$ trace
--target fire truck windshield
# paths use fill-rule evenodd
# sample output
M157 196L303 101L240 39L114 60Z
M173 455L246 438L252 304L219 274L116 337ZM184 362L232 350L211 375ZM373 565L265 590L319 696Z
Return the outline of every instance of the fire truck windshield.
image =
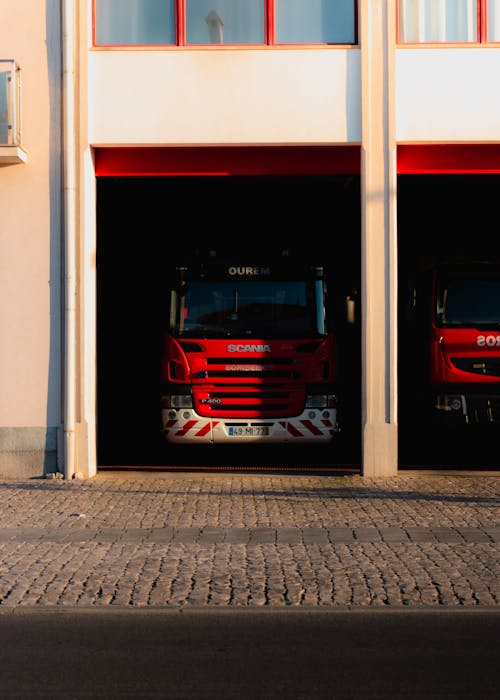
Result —
M446 327L452 326L465 327L496 326L500 325L500 279L484 279L462 278L449 278L446 283L442 285L437 297L436 318L439 326Z
M239 337L243 336L288 337L318 336L324 333L322 305L322 281L261 281L235 280L218 282L201 280L187 282L181 292L174 291L171 322L171 332L178 337Z

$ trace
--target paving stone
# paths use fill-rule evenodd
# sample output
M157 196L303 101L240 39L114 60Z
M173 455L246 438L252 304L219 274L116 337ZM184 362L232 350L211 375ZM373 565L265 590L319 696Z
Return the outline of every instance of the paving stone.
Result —
M485 532L475 528L468 528L460 527L456 529L460 534L463 539L467 542L491 542L491 537Z
M370 542L381 539L381 535L377 528L373 527L358 527L354 529L354 536L356 540Z
M288 528L278 527L276 530L276 535L277 543L282 544L297 544L302 542L302 530L298 528Z
M403 528L389 527L380 527L378 529L381 537L384 541L389 542L405 542L409 541L408 535Z
M185 528L180 528L175 530L172 538L174 542L191 543L191 544L197 542L200 535L200 528L191 528L187 527Z
M351 528L343 527L329 527L328 530L329 540L332 542L338 542L336 543L345 542L350 542L354 541L355 537L354 532Z
M250 533L250 539L251 543L275 543L277 535L275 528L259 527L251 528Z
M415 542L435 542L437 541L436 537L432 531L425 527L407 527L406 531L410 539Z
M175 529L171 527L154 527L150 529L148 536L148 542L154 542L167 543L172 539Z
M489 537L495 542L500 542L500 527L485 527L484 530Z
M328 532L325 528L319 528L309 527L302 530L302 539L304 544L319 543L326 543L329 541Z
M457 543L465 541L464 540L459 531L452 528L439 528L433 527L431 530L433 534L438 542L453 542Z
M239 528L233 528L225 529L225 535L224 540L226 543L237 544L248 544L250 540L251 533L249 529L243 528L237 527Z

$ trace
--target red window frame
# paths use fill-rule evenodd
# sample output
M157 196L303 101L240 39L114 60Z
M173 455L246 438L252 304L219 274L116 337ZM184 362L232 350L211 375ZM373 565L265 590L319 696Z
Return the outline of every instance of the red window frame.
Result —
M429 45L442 47L448 46L451 44L455 45L459 44L462 46L476 46L479 44L486 44L490 45L500 43L498 40L494 41L488 40L488 0L476 0L476 10L478 34L476 41L470 42L409 42L401 40L399 34L399 10L401 0L398 0L396 10L396 21L397 43L403 46L424 46Z
M169 44L149 44L145 45L137 44L116 45L112 44L98 44L96 40L96 0L92 0L92 44L94 48L127 48L136 47L169 49L182 48L208 49L233 48L259 48L271 46L275 48L285 47L293 44L276 43L275 38L275 0L264 0L265 32L263 44L186 44L185 0L174 0L175 30L175 43ZM317 47L326 46L352 46L358 44L358 8L359 0L352 0L354 7L354 38L353 43L332 44L334 43L294 44L292 46L313 46Z

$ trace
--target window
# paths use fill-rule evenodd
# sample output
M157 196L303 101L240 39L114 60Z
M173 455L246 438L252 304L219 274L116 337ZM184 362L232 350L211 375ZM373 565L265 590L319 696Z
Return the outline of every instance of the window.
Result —
M318 44L354 44L357 40L356 18L357 14L357 0L94 0L94 45L99 46L192 46Z
M191 281L185 285L182 295L174 291L175 319L171 329L178 337L203 337L222 338L258 336L264 334L269 337L293 337L297 334L308 333L312 335L324 333L324 327L318 320L317 300L322 299L323 287L320 281L233 281ZM314 284L320 285L318 291Z
M450 283L444 294L444 305L442 319L443 325L460 325L473 324L477 327L482 325L497 326L500 319L500 282L496 280L475 280L457 279Z
M488 0L486 22L487 31L486 34L486 41L491 42L500 42L500 0Z
M478 329L485 326L496 328L500 322L500 284L498 267L489 263L483 263L476 266L466 265L464 270L458 263L456 270L443 270L438 284L436 299L436 324L440 327L463 326L473 326Z
M95 43L99 45L154 45L171 44L175 42L175 23L174 2L170 0L95 0L95 13L94 17L95 37Z
M404 43L483 43L500 41L500 0L399 0L398 8L399 16L399 42Z
M0 72L0 145L4 145L9 144L9 96L8 83L9 73L2 70Z

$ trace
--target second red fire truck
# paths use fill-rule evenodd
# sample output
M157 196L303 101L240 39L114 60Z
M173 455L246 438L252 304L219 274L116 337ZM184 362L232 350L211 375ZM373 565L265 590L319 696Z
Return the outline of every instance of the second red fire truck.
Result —
M427 380L422 383L428 388L427 405L434 422L444 426L500 423L500 264L490 260L455 259L448 257L442 260L432 260L422 267L419 281L414 290L413 298L415 308L420 310L418 332L413 337L414 348L420 348L419 352L427 354Z

